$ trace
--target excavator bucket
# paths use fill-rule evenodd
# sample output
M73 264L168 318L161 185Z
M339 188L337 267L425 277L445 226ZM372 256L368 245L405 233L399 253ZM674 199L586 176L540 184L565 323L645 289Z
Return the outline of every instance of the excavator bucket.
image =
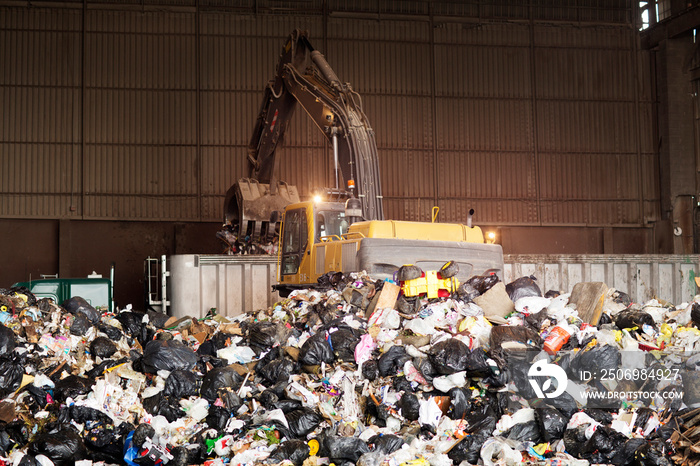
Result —
M275 193L271 192L270 185L261 183L253 179L245 178L238 180L228 191L226 195L224 209L225 216L224 223L233 227L235 233L240 239L248 236L253 239L270 239L274 235L277 225L281 220L281 215L288 204L300 202L300 200L296 186L291 186L283 182L277 182Z

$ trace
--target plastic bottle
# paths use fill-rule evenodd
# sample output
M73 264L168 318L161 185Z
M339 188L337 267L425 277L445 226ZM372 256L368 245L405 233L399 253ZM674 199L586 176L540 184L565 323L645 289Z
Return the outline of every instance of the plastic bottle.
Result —
M563 324L565 325L557 325L553 328L545 339L543 347L546 352L550 354L554 354L561 349L563 345L567 343L574 332L574 330L571 326Z

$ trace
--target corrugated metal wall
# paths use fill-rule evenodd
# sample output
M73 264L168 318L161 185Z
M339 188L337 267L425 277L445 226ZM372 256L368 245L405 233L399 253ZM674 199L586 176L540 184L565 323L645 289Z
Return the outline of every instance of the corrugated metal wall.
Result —
M290 2L267 0L232 2L212 1L56 2L54 7L0 7L0 107L0 217L205 221L220 221L224 193L236 179L247 174L246 148L265 85L272 75L285 36L294 28L307 29L313 45L324 53L338 75L360 93L378 141L387 217L428 220L433 204L441 207L440 221L463 221L470 207L475 208L481 225L607 225L640 226L657 215L659 198L654 160L651 95L646 53L637 50L629 0L599 2L538 0L506 1L376 1L349 0ZM281 178L300 187L302 194L331 183L330 152L324 139L300 108L287 133L280 169Z

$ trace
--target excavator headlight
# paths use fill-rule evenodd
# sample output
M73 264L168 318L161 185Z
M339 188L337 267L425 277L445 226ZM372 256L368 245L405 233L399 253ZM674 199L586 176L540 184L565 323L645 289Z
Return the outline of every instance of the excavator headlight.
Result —
M314 195L313 198L313 202L317 204L321 202L322 202L322 197L319 195Z
M488 232L487 231L486 237L487 243L490 244L494 244L495 242L496 237L496 233L492 231Z

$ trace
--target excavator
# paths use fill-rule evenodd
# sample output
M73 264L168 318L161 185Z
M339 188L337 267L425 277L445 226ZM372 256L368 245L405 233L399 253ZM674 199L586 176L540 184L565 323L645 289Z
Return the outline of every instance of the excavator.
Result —
M224 205L224 225L238 237L265 241L279 233L277 291L284 297L295 289L314 287L320 277L331 272L349 273L363 270L377 278L394 278L401 267L409 263L419 270L436 270L449 261L458 272L456 277L463 279L486 272L502 275L503 257L501 245L485 243L481 228L472 225L473 208L465 224L416 222L385 220L379 171L378 154L374 132L364 111L360 95L347 83L341 82L322 54L313 48L305 31L293 30L282 48L274 78L267 85L248 149L249 176L238 180L227 192ZM318 189L314 199L302 201L297 188L278 179L278 150L297 103L301 106L328 140L333 151L335 187Z

